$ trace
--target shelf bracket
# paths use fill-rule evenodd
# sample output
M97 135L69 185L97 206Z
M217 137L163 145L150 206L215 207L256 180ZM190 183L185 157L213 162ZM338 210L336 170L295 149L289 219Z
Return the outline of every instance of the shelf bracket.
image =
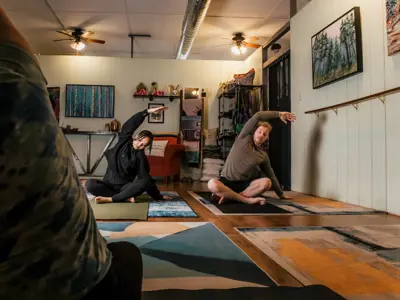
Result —
M386 99L385 100L385 96L381 96L380 98L379 96L380 101L384 104Z
M356 110L358 110L358 104L356 103L354 104L353 105Z
M319 119L319 112L315 112L315 114Z
M336 113L334 114L338 115L338 109L336 108L332 108L332 110Z

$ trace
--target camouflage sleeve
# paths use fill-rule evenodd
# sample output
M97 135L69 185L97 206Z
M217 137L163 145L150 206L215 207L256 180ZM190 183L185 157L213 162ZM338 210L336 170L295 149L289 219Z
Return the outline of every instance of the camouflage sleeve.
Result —
M0 238L1 252L0 285L0 299L25 299L34 295L39 299L47 300L56 295L58 300L69 299L84 294L102 279L108 271L111 259L106 242L99 232L92 210L77 176L70 150L53 114L46 87L46 81L38 65L27 53L17 47L0 44L0 200Z

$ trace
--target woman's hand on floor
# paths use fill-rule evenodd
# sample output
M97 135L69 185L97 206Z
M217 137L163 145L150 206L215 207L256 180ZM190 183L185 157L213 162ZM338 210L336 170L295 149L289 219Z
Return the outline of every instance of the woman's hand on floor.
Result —
M168 196L164 196L163 195L162 200L171 200L172 198Z

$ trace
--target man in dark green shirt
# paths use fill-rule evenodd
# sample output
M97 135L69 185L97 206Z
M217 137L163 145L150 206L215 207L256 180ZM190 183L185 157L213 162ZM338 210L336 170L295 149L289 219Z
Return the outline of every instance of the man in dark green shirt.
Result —
M272 128L267 120L273 118L280 118L285 124L287 121L294 122L296 118L294 114L288 112L266 111L262 111L255 114L247 121L233 145L221 172L220 180L212 179L208 182L208 187L213 194L213 199L221 203L226 199L234 200L250 204L265 204L265 199L259 196L272 187L278 196L282 199L289 198L283 192L271 166L269 158L267 154L261 147L266 141ZM268 178L260 178L252 181L251 175L258 165Z
M46 86L47 82L42 73L38 63L26 41L15 28L6 15L0 7L0 99L1 103L0 116L0 300L19 299L29 300L122 299L141 299L142 263L140 252L133 244L121 242L108 244L99 231L90 204L78 179L70 149L53 113Z

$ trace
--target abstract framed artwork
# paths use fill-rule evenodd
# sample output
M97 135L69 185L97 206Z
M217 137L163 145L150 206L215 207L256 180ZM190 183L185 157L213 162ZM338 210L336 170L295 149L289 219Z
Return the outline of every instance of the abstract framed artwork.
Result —
M163 110L161 113L155 114L149 114L148 117L148 123L164 123L164 117L165 115ZM163 107L164 105L165 104L157 103L149 103L148 105L148 109L160 107Z
M390 56L395 54L400 51L400 0L386 0L386 27L388 46L388 55Z
M320 31L311 38L312 60L312 72L313 88L316 89L357 74L363 72L362 36L361 31L360 7L354 7Z
M66 98L65 117L86 118L114 118L115 102L115 86L97 85L78 85L66 84Z
M59 122L60 108L60 87L49 87L47 88L49 95L49 97L53 111L57 120L57 122Z

